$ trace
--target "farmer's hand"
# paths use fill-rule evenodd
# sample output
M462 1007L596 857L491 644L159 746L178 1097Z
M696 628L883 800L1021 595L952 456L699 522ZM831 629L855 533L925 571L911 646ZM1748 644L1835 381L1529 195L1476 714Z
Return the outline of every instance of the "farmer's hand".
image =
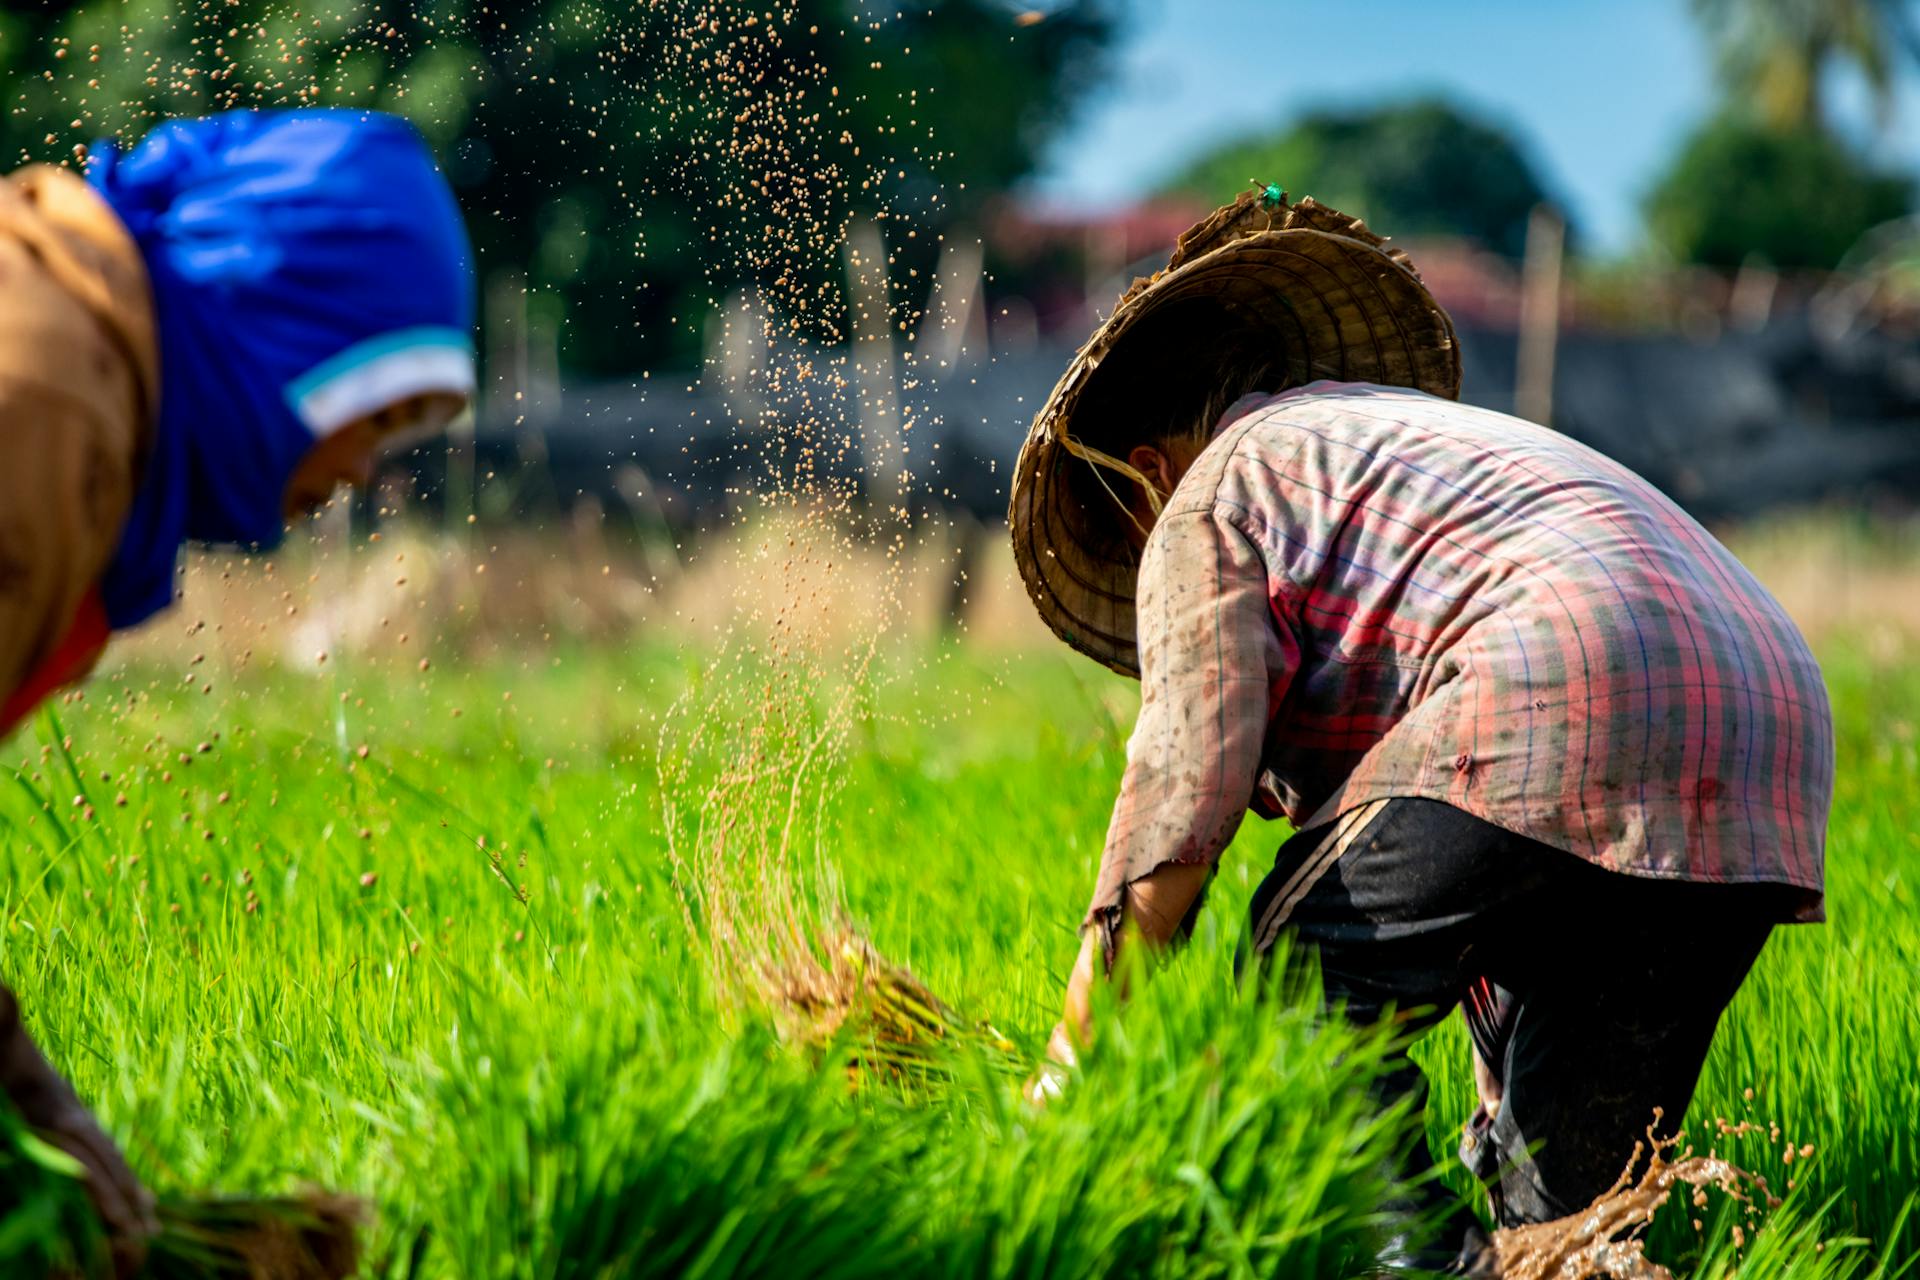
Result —
M1065 1025L1056 1023L1048 1041L1045 1059L1023 1087L1023 1097L1033 1106L1044 1106L1063 1094L1070 1070L1077 1065L1077 1054Z
M123 1277L134 1275L144 1261L149 1240L159 1230L152 1196L129 1168L121 1154L68 1084L44 1058L20 1022L17 1002L10 991L0 985L0 1087L25 1122L79 1162L84 1172L85 1186L107 1232L117 1273Z
M1068 983L1062 1020L1055 1025L1048 1042L1045 1059L1023 1089L1023 1094L1031 1104L1042 1105L1061 1095L1069 1072L1078 1063L1078 1049L1090 1042L1092 1030L1091 1012L1092 988L1098 965L1098 944L1090 933L1085 938Z

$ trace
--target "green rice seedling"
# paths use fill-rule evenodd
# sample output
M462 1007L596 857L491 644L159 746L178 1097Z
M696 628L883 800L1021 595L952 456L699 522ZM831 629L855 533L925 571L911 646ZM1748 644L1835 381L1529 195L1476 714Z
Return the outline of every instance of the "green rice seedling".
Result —
M1915 1258L1901 1258L1866 1238L1833 1234L1835 1220L1842 1215L1842 1206L1833 1201L1818 1203L1793 1195L1767 1221L1757 1234L1742 1226L1743 1214L1722 1212L1716 1216L1699 1255L1685 1273L1697 1280L1898 1280L1915 1272ZM1901 1215L1902 1220L1911 1217L1910 1209Z
M1224 861L1196 935L1102 1029L1063 1098L1036 1114L1017 1091L1053 1023L1121 761L1133 687L1050 657L1008 664L967 651L882 653L827 738L838 678L816 682L752 744L738 718L707 722L716 750L678 750L698 716L659 732L675 697L714 678L664 645L503 652L489 659L332 660L316 675L252 662L115 669L0 756L0 958L39 1039L163 1197L289 1198L318 1183L367 1203L361 1274L393 1280L643 1275L968 1276L1357 1275L1394 1231L1389 1153L1408 1120L1378 1114L1364 1092L1380 1047L1297 1002L1244 991L1229 976L1245 903L1285 832L1250 820ZM1724 1020L1687 1124L1695 1143L1763 1176L1786 1204L1751 1230L1744 1214L1663 1209L1647 1233L1648 1255L1681 1277L1893 1278L1920 1246L1908 1202L1920 1180L1919 906L1915 898L1920 679L1900 656L1837 638L1822 653L1841 727L1828 926L1779 930ZM715 968L705 935L689 932L670 849L746 852L749 832L786 838L805 953L887 1007L881 1021L927 1049L892 1061L857 1017L809 1041L782 1027L760 969ZM86 1257L75 1188L0 1140L0 1244L32 1262ZM1435 1082L1430 1144L1445 1165L1472 1096L1463 1040L1450 1024L1418 1047ZM732 942L766 949L790 936L770 915ZM870 951L833 945L849 919ZM1723 1141L1716 1118L1759 1126Z
M79 1182L81 1167L72 1157L34 1136L10 1106L0 1103L0 1274L29 1276L96 1273L108 1265L105 1239Z

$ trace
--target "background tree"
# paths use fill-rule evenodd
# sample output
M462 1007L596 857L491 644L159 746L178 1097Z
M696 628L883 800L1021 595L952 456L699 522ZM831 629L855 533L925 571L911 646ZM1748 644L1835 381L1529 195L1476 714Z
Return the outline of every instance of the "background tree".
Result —
M1500 253L1516 257L1523 252L1528 213L1546 198L1544 186L1518 143L1506 132L1443 101L1422 100L1360 110L1315 112L1277 133L1231 140L1199 157L1167 183L1167 191L1218 203L1254 181L1276 181L1295 195L1310 195L1398 236L1449 235L1466 237Z
M11 3L0 14L0 82L9 86L9 109L0 119L0 159L75 161L75 150L103 134L136 139L159 119L252 105L368 105L409 115L434 143L461 195L485 274L524 273L533 318L556 327L570 366L601 374L694 362L709 306L743 283L757 282L821 341L834 338L840 235L849 218L876 214L905 223L893 245L904 259L929 259L938 234L1031 169L1041 147L1097 72L1117 22L1109 0L1064 0L1036 22L997 0L929 0L875 19L847 0L770 0L763 6L693 0L366 0L314 7L273 0L180 5L171 0L92 0L66 9Z
M1691 0L1692 8L1713 43L1720 83L1728 101L1743 104L1762 124L1783 132L1822 127L1826 122L1821 100L1829 71L1838 65L1851 64L1862 74L1884 122L1892 106L1895 61L1901 50L1920 56L1920 23L1909 0Z
M1822 101L1832 68L1849 62L1863 74L1885 121L1891 108L1894 66L1902 51L1920 51L1910 0L1691 0L1714 46L1726 106L1688 139L1643 204L1653 241L1678 259L1730 269L1754 256L1782 268L1831 268L1871 228L1911 209L1914 191L1910 179L1878 168L1832 129Z
M1912 204L1912 181L1874 168L1821 129L1806 127L1784 132L1728 115L1708 123L1690 139L1646 201L1648 227L1656 241L1677 258L1710 266L1736 268L1752 255L1780 268L1831 268L1869 228L1904 214Z

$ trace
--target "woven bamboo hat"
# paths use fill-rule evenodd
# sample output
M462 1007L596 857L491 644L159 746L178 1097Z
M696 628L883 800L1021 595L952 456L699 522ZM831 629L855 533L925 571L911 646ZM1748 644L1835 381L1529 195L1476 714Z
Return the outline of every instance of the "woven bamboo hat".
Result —
M1176 304L1217 318L1214 323L1269 333L1283 354L1291 386L1324 379L1409 387L1452 400L1459 392L1460 360L1452 322L1419 279L1406 255L1355 219L1305 198L1292 205L1277 187L1249 191L1182 234L1166 269L1136 281L1075 357L1036 417L1016 464L1009 516L1015 558L1031 599L1052 630L1073 647L1122 674L1138 676L1134 599L1138 556L1127 539L1114 501L1078 473L1097 466L1106 425L1075 416L1105 361L1144 318Z

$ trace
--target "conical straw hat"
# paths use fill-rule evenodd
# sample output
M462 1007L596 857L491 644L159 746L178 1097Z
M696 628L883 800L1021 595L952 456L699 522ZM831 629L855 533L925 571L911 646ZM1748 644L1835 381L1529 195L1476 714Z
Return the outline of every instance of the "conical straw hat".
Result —
M1247 192L1182 234L1167 269L1132 283L1113 314L1081 348L1036 417L1016 464L1009 515L1014 554L1031 599L1052 630L1073 647L1122 674L1138 676L1134 598L1138 558L1112 505L1090 510L1083 485L1071 483L1072 469L1097 465L1071 451L1067 442L1099 441L1098 423L1075 423L1075 412L1108 354L1142 318L1172 303L1208 300L1228 324L1270 331L1285 357L1292 386L1321 379L1410 387L1452 400L1459 392L1460 360L1451 320L1420 281L1408 258L1359 221L1306 198L1292 205L1277 187Z

